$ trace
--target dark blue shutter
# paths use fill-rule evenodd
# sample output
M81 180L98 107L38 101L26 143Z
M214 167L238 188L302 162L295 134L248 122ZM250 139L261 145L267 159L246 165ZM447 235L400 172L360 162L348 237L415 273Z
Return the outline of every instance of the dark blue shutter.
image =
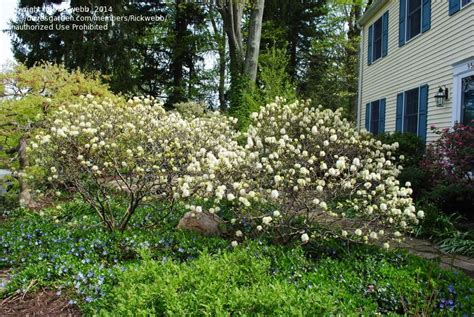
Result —
M406 0L399 0L399 46L403 46L405 43L406 23Z
M423 0L422 5L422 32L425 32L429 30L431 26L431 0Z
M386 56L388 52L388 35L389 17L389 13L387 10L382 17L382 56Z
M385 99L381 99L379 105L379 125L378 129L379 133L383 133L385 130L385 113L386 103L386 99L384 98Z
M372 56L373 38L373 26L372 24L369 28L368 37L368 64L369 66L372 62Z
M365 119L365 129L368 131L370 131L370 120L371 104L369 103L366 104Z
M404 95L403 93L399 93L397 96L396 111L396 129L394 129L398 132L402 132L403 113L404 101Z
M449 0L449 15L451 15L455 13L460 10L460 6L461 6L460 0Z
M426 141L427 127L427 122L428 100L428 89L429 89L428 85L424 85L420 87L419 100L418 132L418 136L422 138L423 141Z

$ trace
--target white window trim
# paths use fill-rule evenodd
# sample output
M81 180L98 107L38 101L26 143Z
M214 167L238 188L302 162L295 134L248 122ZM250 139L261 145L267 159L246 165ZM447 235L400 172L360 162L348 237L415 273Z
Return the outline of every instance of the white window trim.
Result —
M454 66L453 73L453 77L452 108L452 117L451 124L453 127L456 122L460 122L461 116L461 100L462 80L463 78L474 75L474 58L463 62ZM473 65L471 69L468 65Z
M465 7L469 7L468 6L473 4L474 2L474 0L472 0L466 4L464 6L462 2L464 1L460 0L460 10L464 9Z

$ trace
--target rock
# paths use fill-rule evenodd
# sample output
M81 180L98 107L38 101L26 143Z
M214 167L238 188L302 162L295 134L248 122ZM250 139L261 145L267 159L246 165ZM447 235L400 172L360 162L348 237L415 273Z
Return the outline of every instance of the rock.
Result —
M187 212L182 218L179 222L177 228L180 229L197 232L204 235L210 236L221 235L223 232L223 228L224 222L221 218L216 215L203 212Z

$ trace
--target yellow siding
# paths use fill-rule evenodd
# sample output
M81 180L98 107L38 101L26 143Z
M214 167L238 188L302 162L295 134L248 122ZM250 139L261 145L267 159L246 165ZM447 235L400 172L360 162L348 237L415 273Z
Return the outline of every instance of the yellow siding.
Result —
M429 127L435 125L442 128L452 126L453 65L463 60L474 57L474 2L452 16L448 16L448 1L432 0L431 29L410 40L403 47L398 47L399 0L391 0L363 26L363 47L360 55L362 60L361 67L362 83L360 90L359 125L362 129L365 125L365 104L386 97L386 112L385 131L395 131L396 94L425 84L429 84L428 125L427 141L431 142L436 138L436 134L431 133ZM367 42L368 27L379 18L389 9L389 36L388 55L376 61L371 65L367 65ZM450 98L443 107L436 107L434 96L440 86L446 86L449 90Z

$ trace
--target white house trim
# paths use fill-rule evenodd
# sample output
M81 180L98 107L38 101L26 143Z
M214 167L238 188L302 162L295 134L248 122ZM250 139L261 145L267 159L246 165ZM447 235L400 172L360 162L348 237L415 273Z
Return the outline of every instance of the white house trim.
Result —
M453 100L452 115L452 125L460 121L461 117L461 99L462 79L466 77L474 75L474 57L460 62L453 65L453 91L452 96Z

